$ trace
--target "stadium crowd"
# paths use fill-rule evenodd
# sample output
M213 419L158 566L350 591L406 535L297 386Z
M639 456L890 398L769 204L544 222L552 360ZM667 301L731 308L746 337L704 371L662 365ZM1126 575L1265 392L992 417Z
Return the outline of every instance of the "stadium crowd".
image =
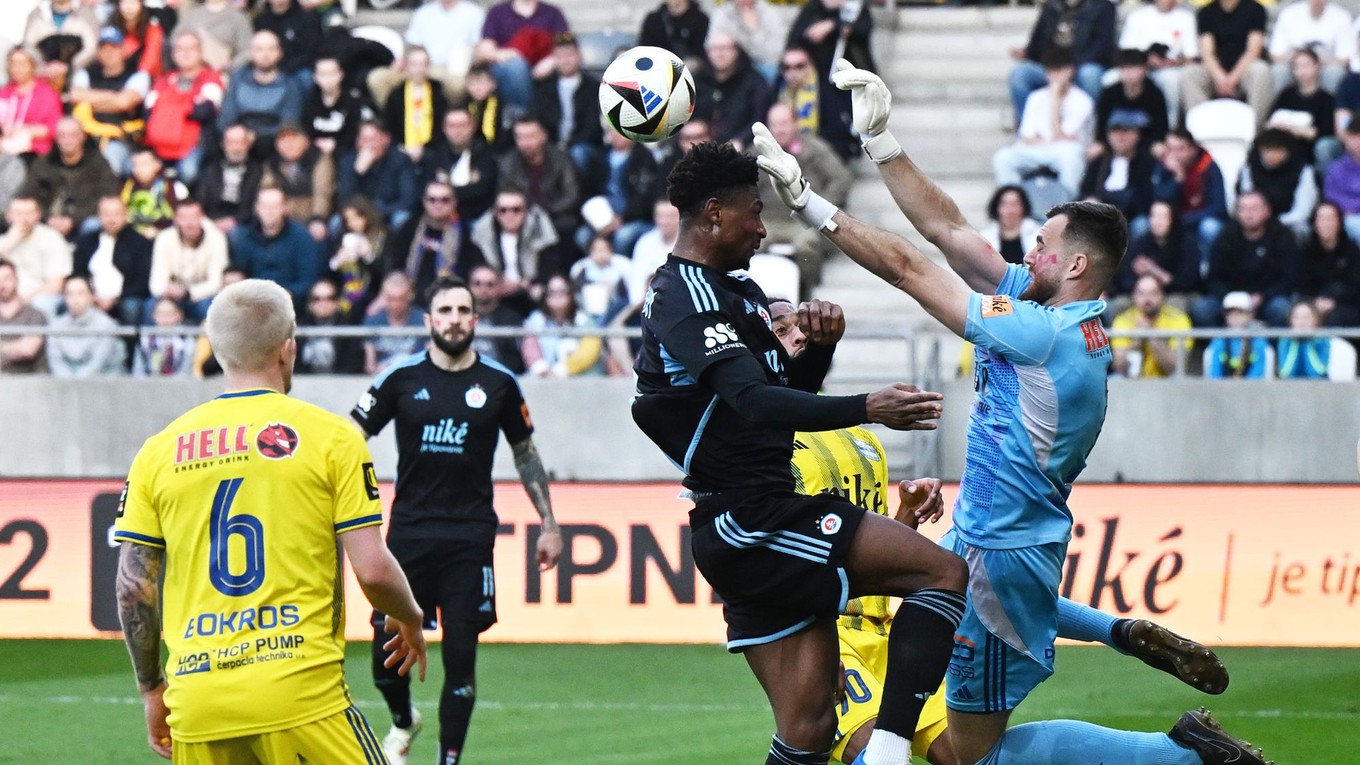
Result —
M248 276L276 281L293 295L303 326L421 327L425 289L442 275L461 275L477 294L484 326L525 328L525 340L478 338L478 350L520 374L550 377L630 373L634 343L545 332L560 327L636 326L648 279L674 243L678 221L664 194L667 173L687 147L706 138L749 145L751 123L762 119L830 201L843 206L859 151L847 95L825 77L837 55L874 70L870 4L851 15L844 0L808 0L793 13L779 13L765 0L733 0L707 7L693 0L666 0L648 14L631 42L668 48L687 60L698 86L695 115L671 141L642 146L602 126L597 102L598 70L588 70L568 17L547 0L429 0L412 14L399 60L382 44L351 34L339 3L326 0L15 0L31 12L8 53L0 96L0 325L191 327L224 285ZM1107 321L1116 328L1360 326L1360 21L1327 0L1294 0L1270 12L1255 0L1215 0L1195 10L1167 0L1122 9L1106 0L1051 0L1043 6L1007 83L1016 113L1016 141L996 153L990 236L1003 257L1020 262L1048 205L1080 196L1115 203L1131 221L1133 240L1111 292ZM212 349L191 329L182 334L145 333L132 340L86 335L6 336L0 361L6 373L182 375L213 373ZM377 333L371 337L306 338L298 359L302 373L375 373L422 341ZM792 222L775 195L768 195L766 245L794 257L803 298L818 284L830 244ZM1261 342L1231 340L1208 349L1206 375L1263 376L1268 361ZM1178 340L1122 341L1115 371L1150 376L1171 373ZM1270 350L1279 376L1326 376L1327 341L1283 341ZM1194 135L1254 135L1241 168L1224 163ZM1222 110L1223 99L1245 100L1242 110Z

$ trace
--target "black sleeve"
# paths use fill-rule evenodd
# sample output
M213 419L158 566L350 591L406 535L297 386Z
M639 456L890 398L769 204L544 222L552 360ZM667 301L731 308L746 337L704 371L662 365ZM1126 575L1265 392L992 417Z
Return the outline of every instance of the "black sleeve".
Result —
M808 345L802 355L791 361L788 367L789 387L814 394L819 391L829 370L836 346Z
M531 436L534 429L527 405L517 381L510 377L501 412L499 425L507 440L512 445L520 443Z
M715 392L725 403L754 424L803 431L818 431L833 430L866 423L866 394L851 396L823 396L770 384L766 380L762 368L754 357L747 354L723 359L709 366L701 378L701 383Z
M351 413L352 417L369 436L377 435L396 414L393 392L395 386L389 375L384 375L359 399Z

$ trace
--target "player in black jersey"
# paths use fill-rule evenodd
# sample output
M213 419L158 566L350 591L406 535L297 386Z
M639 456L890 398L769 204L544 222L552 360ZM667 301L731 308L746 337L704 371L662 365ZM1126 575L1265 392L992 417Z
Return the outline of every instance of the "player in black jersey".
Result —
M472 348L477 319L473 295L461 279L441 276L428 290L426 324L431 340L428 349L398 362L379 376L351 413L365 434L375 435L395 418L398 453L398 473L387 543L406 573L424 613L431 616L437 607L442 628L444 679L440 702L440 751L443 765L459 763L475 698L475 657L479 634L496 622L493 549L498 520L493 505L492 464L501 431L512 446L517 471L543 523L536 550L540 569L554 567L561 552L561 538L550 504L547 474L531 437L533 429L528 409L514 375L498 363L479 356ZM403 764L421 720L410 704L409 680L382 666L382 616L375 611L374 678L393 715L393 728L383 742L390 761Z
M723 599L729 650L743 653L771 703L777 728L766 765L822 765L828 761L836 719L830 702L838 676L837 615L848 597L883 594L904 597L899 614L912 628L893 632L879 722L869 754L889 758L908 753L921 707L943 678L964 601L967 572L963 560L889 518L868 513L836 495L796 495L790 465L794 430L827 430L874 422L898 429L934 429L942 397L901 384L857 396L816 396L845 325L840 310L822 302L799 307L811 347L792 361L773 333L765 295L752 280L729 272L746 267L764 235L756 161L725 144L706 142L693 147L670 173L668 195L682 219L673 255L657 271L644 303L633 417L639 426L685 474L684 482L696 502L690 515L694 559L703 576Z

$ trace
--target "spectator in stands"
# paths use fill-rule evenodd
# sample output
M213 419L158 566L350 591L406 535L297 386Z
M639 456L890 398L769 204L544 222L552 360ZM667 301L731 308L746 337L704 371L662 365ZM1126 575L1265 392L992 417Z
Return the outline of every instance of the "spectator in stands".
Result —
M1239 176L1236 189L1239 194L1251 191L1261 191L1275 215L1276 220L1291 230L1299 242L1306 241L1310 230L1310 221L1318 200L1318 187L1311 163L1311 157L1305 154L1293 136L1283 130L1270 128L1258 134Z
M253 156L252 149L256 136L246 125L234 124L225 129L222 137L221 156L202 167L193 194L202 204L204 210L223 233L230 233L235 227L248 221L253 213L252 205L264 178L264 164Z
M632 264L629 287L630 301L634 304L640 304L645 298L646 289L651 277L659 267L665 263L669 253L673 250L677 240L679 227L679 213L666 197L656 200L653 210L653 221L654 227L640 238L635 246L631 256Z
M1312 301L1325 325L1349 327L1360 325L1360 248L1347 234L1342 224L1342 213L1334 203L1324 201L1318 205L1313 216L1311 235L1302 252L1298 294Z
M581 69L582 60L576 37L566 32L555 40L553 52L554 70L536 83L533 113L544 125L552 142L567 153L584 183L602 158L603 131L598 96L599 80ZM598 187L584 190L585 196L600 193Z
M148 7L143 0L118 0L111 4L112 8L106 24L122 34L122 52L128 70L144 72L151 82L159 78L166 72L164 57L167 35L160 13Z
M1356 32L1352 27L1351 13L1341 6L1326 0L1294 0L1281 8L1274 18L1268 46L1276 91L1283 89L1292 79L1291 56L1299 50L1310 50L1317 56L1322 67L1321 82L1328 91L1335 91L1348 67L1349 60L1356 47Z
M512 285L515 291L503 293L520 301L526 296L534 302L542 295L543 285L552 275L565 275L569 266L559 254L560 240L548 212L530 200L523 191L507 189L498 193L492 211L472 224L470 241L476 252L475 260L489 264L503 274L507 291Z
M202 0L201 3L187 4L181 10L174 34L176 38L183 32L195 32L202 44L201 54L207 65L220 74L247 65L249 58L253 32L249 17L227 0Z
M597 235L587 243L585 257L573 264L569 276L578 305L598 325L603 326L617 313L629 304L627 283L631 275L631 260L616 253L608 236Z
M1158 86L1149 80L1146 53L1133 49L1121 49L1114 58L1120 81L1102 90L1096 103L1096 139L1089 148L1088 155L1104 149L1109 143L1108 135L1110 118L1117 111L1140 113L1144 118L1139 126L1141 146L1160 156L1169 126L1167 119L1168 109L1164 95Z
M100 152L117 175L124 176L128 173L131 149L138 145L136 139L145 129L143 102L150 90L151 81L147 73L130 68L124 59L122 31L110 26L101 29L95 60L90 66L77 71L71 81L69 95L72 106L72 113L86 133L98 142Z
M1147 128L1148 115L1142 111L1119 109L1112 113L1107 120L1109 149L1088 162L1079 191L1080 198L1098 200L1111 204L1120 209L1129 221L1131 237L1137 237L1147 231L1147 215L1154 196L1152 179L1157 163L1141 139L1142 131Z
M339 300L343 313L356 321L363 316L376 289L380 274L381 258L386 246L387 232L382 215L366 197L356 195L341 207L342 231L338 247L329 262L330 271L336 278L341 288Z
M1042 6L1026 47L1011 49L1011 55L1019 61L1009 75L1008 84L1017 121L1022 122L1029 94L1044 87L1049 80L1045 58L1058 50L1066 53L1074 69L1076 85L1093 101L1100 95L1103 72L1111 63L1115 50L1116 11L1113 4L1083 0L1060 0Z
M0 328L20 326L42 326L48 323L43 313L32 306L20 295L19 278L15 265L0 255ZM43 335L17 335L0 333L0 372L7 374L28 374L47 372Z
M49 338L46 344L47 367L55 378L83 378L118 374L126 370L124 343L114 334L101 335L59 335ZM95 305L94 296L88 277L74 273L64 279L63 298L66 311L52 320L54 329L114 330L118 327L117 322Z
M1186 112L1211 99L1245 97L1246 102L1255 110L1258 125L1266 120L1274 92L1270 69L1264 58L1266 11L1256 0L1215 0L1199 10L1197 20L1199 35L1199 62L1186 66L1181 77L1181 103Z
M242 124L251 129L263 147L271 146L275 136L283 125L300 124L303 99L303 92L296 79L285 76L280 67L283 55L279 39L272 31L262 30L253 34L249 51L250 65L235 70L230 78L218 118L219 129L225 130L229 125Z
M794 110L800 131L805 134L819 135L845 160L857 158L861 152L860 141L851 126L851 114L848 93L837 88L815 68L812 56L804 45L796 45L785 50L781 56L780 73L775 85L774 101L788 105Z
M500 328L518 328L522 326L526 316L503 298L503 290L507 289L501 273L489 265L479 264L472 269L468 280L469 288L474 296L479 328L495 327ZM525 371L523 358L519 339L514 337L491 338L480 332L473 341L473 349L482 357L498 363L510 370L513 374L522 375ZM508 289L515 290L517 285L509 285Z
M476 220L488 210L493 202L498 179L496 158L475 128L471 116L465 107L453 107L444 117L442 139L433 145L423 159L421 176L425 182L441 178L447 179L454 189L460 216L469 221Z
M691 117L681 128L679 132L670 140L661 144L658 150L658 164L661 177L667 178L671 170L683 155L696 144L712 138L707 121L696 117Z
M996 188L987 205L987 213L990 223L978 231L1008 263L1022 264L1025 256L1035 246L1041 225L1034 217L1028 196L1020 185L1009 184Z
M545 76L552 67L551 56L552 41L560 34L571 30L560 8L543 0L502 0L488 8L482 30L482 38L474 51L474 61L490 64L501 95L506 103L526 111L532 108L533 80Z
M128 220L139 234L149 240L173 224L174 211L180 201L189 195L184 184L165 175L163 164L153 151L145 147L137 147L131 155L131 175L123 185L120 195L127 211Z
M1287 130L1300 141L1303 154L1314 165L1317 178L1323 178L1328 165L1343 153L1339 142L1336 138L1336 100L1331 93L1321 87L1319 79L1321 70L1317 53L1310 49L1304 49L1294 53L1292 57L1293 82L1286 86L1277 96L1271 107L1271 115L1268 126Z
M1047 168L1056 173L1059 182L1073 197L1079 187L1084 167L1084 152L1094 133L1094 103L1091 97L1073 83L1074 67L1072 57L1064 50L1054 50L1045 54L1043 65L1049 84L1029 94L1025 103L1016 142L997 151L993 159L997 185L1019 184L1026 175Z
M99 23L92 6L86 6L78 0L41 0L29 14L23 35L23 47L36 53L43 59L38 75L60 93L63 89L71 71L87 66L94 57Z
M229 262L227 238L212 221L206 219L202 203L190 197L182 201L175 211L173 227L159 233L153 242L149 291L153 298L167 297L176 302L196 321L203 318L211 300L223 286L223 275Z
M474 63L469 69L466 79L468 101L466 105L480 136L498 156L502 156L513 147L513 122L528 113L525 109L504 102L498 91L498 84L489 66L483 63Z
M254 20L255 31L269 31L275 35L282 49L282 61L278 64L284 75L295 80L300 91L304 93L311 84L312 69L323 43L323 34L321 18L318 11L304 7L298 0L266 0L259 9Z
M342 154L337 164L338 172L337 194L339 199L349 199L360 194L369 198L383 215L389 231L399 228L409 219L417 202L418 190L416 172L407 155L392 146L390 136L381 124L369 121L360 126L355 150Z
M467 224L460 218L455 194L451 185L446 180L433 180L425 186L422 204L422 214L411 218L400 228L395 230L389 240L384 258L386 271L402 271L409 277L418 304L425 308L426 291L438 278L450 276L466 277L477 258L468 245Z
M187 377L192 373L195 357L196 338L190 334L143 332L134 354L132 374L137 377ZM167 330L186 327L186 315L180 303L168 297L161 297L155 301L151 311L152 324L158 329Z
M1198 35L1195 14L1180 5L1179 0L1152 0L1130 12L1124 20L1118 48L1142 50L1146 55L1150 76L1166 99L1170 124L1178 124L1181 68L1198 56Z
M1249 294L1253 316L1259 315L1271 326L1284 327L1298 275L1298 251L1293 234L1273 218L1267 199L1259 192L1247 192L1237 198L1235 219L1228 224L1213 244L1205 296L1193 303L1190 311L1196 326L1211 327L1220 325L1219 305L1229 292L1243 292Z
M11 263L15 269L19 280L18 289L20 298L47 315L55 315L59 302L63 279L72 272L71 247L61 234L41 222L41 211L38 200L31 196L21 195L12 199L7 209L6 219L10 227L0 239L0 257Z
M1189 341L1181 338L1140 338L1115 337L1111 342L1113 353L1112 372L1117 375L1148 378L1169 377L1177 367L1180 349L1189 347ZM1192 329L1191 320L1185 312L1166 303L1166 297L1162 284L1157 277L1150 274L1138 278L1132 293L1133 305L1117 315L1112 324L1114 331L1144 329L1188 331Z
M363 326L373 328L424 328L424 311L413 304L415 297L409 277L402 271L392 271L383 280L380 295L375 304L381 307L363 320ZM420 336L377 335L365 341L365 374L374 376L392 363L418 351L423 347L425 338Z
M1263 337L1216 337L1211 340L1206 351L1204 376L1211 379L1234 378L1246 378L1258 379L1266 377L1268 366L1268 343ZM1221 299L1221 309L1228 329L1245 329L1255 321L1254 302L1251 295L1245 292L1238 291L1229 293Z
M777 143L797 159L806 179L826 199L838 207L845 205L854 176L828 144L816 135L800 132L793 107L786 103L776 103L767 111L766 124ZM823 263L835 250L834 246L818 232L798 223L777 194L763 194L768 202L762 217L767 232L766 243L782 243L791 246L793 259L799 270L800 298L805 298L821 281Z
M338 59L332 56L323 55L316 60L313 72L313 84L304 100L302 110L302 125L313 145L332 159L354 147L360 126L365 120L373 119L375 114L364 93L360 90L347 88L344 82L344 72Z
M176 33L173 39L171 53L174 69L156 81L146 100L147 124L144 143L166 162L175 166L180 180L189 185L196 183L203 156L203 127L214 125L224 94L222 80L216 71L205 64L202 52L202 40L196 32Z
M580 183L572 163L564 152L548 142L546 130L536 118L525 116L516 120L513 127L514 149L501 158L498 167L499 191L519 190L535 205L548 213L560 242L569 247L574 232L580 224L579 208L581 204ZM551 272L564 274L573 257L567 257L567 253L557 252L566 259L559 262L542 264Z
M1327 337L1283 337L1277 341L1277 378L1282 379L1328 379L1328 373L1331 339ZM1289 312L1289 328L1297 330L1315 330L1321 326L1320 316L1315 306L1308 300L1295 301Z
M1188 235L1195 238L1199 273L1206 274L1210 259L1210 248L1222 229L1227 215L1226 187L1222 172L1212 158L1184 128L1177 128L1168 134L1165 153L1154 175L1155 198L1171 201L1177 218Z
M654 203L665 191L665 179L661 177L655 160L648 148L610 129L607 136L608 147L602 162L599 196L607 202L610 215L606 225L594 225L600 221L587 221L576 231L576 246L585 253L590 239L595 233L610 236L614 252L631 252L637 240L651 225L651 215Z
M80 233L87 233L99 228L95 215L98 199L105 195L117 192L118 184L116 176L74 118L65 117L57 123L54 148L45 155L37 158L31 166L20 194L36 198L41 206L47 225L69 239L73 239Z
M704 47L710 28L710 19L695 0L662 0L664 1L644 17L636 44L659 47L671 51L682 59L693 70L704 60Z
M855 6L840 0L806 0L790 27L785 47L803 46L809 51L819 77L829 79L838 49L853 66L871 71L877 71L872 49L873 20L869 3L860 3L854 16Z
M21 48L15 47L6 56L8 83L0 88L0 153L45 155L51 148L57 123L63 112L61 98L46 81L37 78L36 61L32 54Z
M86 278L92 290L94 303L104 312L126 325L138 325L145 305L150 296L150 276L152 256L152 243L128 224L128 212L119 196L110 195L100 199L98 205L99 230L83 236L76 241L73 259L73 273Z
M706 39L706 63L694 72L697 93L694 116L706 121L713 139L722 142L730 141L740 146L748 145L750 138L750 126L764 114L772 98L770 87L732 37L722 32L715 32Z
M444 83L450 97L460 97L464 91L464 78L472 61L475 49L482 36L486 13L482 6L473 0L436 0L422 4L412 15L405 34L407 44L423 46L429 53L432 79ZM374 77L389 77L391 83L384 89L394 88L396 78L376 70L370 77L371 84Z
M331 157L312 146L303 131L295 125L284 125L275 137L275 151L266 164L267 183L282 190L287 200L287 215L294 221L306 226L313 239L319 242L327 239L327 222L332 213L332 201L335 196L335 168Z
M766 0L732 0L715 7L711 15L709 33L720 32L731 36L751 58L754 65L769 83L773 83L778 75L778 68L787 37L785 18Z
M383 110L383 120L389 134L400 139L397 146L415 163L419 163L427 147L436 137L437 126L441 125L449 104L442 88L429 79L430 61L428 53L424 47L413 46L406 49L403 57L405 78L387 97Z
M1111 296L1109 314L1118 315L1128 306L1131 294L1140 278L1153 277L1176 308L1183 311L1190 305L1190 293L1197 292L1200 281L1199 259L1194 246L1183 233L1171 203L1165 200L1157 200L1150 206L1146 233L1132 240L1109 288Z
M596 327L596 323L578 307L571 284L565 276L555 275L548 279L539 307L525 320L524 327L528 333L523 340L523 353L525 366L529 376L560 378L601 375L605 370L602 338L598 336L572 337L552 334L553 330Z
M365 353L362 338L354 337L300 335L297 340L296 371L300 374L363 374L365 366ZM309 289L305 310L300 318L299 326L312 328L334 328L349 324L339 302L339 287L331 278L320 278Z
M283 191L273 186L259 190L254 205L255 219L230 231L228 240L231 262L245 270L250 277L274 281L287 289L298 306L304 305L307 291L323 271L323 262L317 242L310 236L305 227L287 217L288 205Z

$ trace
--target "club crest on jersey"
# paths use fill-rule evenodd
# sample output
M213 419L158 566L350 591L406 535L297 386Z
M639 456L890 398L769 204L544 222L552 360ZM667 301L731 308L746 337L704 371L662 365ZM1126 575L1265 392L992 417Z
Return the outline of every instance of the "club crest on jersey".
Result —
M879 452L869 443L857 438L851 438L859 452L867 459L873 462L880 462Z
M292 457L299 446L299 439L296 430L285 424L279 423L272 423L265 426L256 437L256 447L262 456L268 459L275 460Z
M465 394L465 401L468 406L475 409L481 409L487 402L488 398L486 393L480 385L474 385L469 388Z
M834 513L829 513L818 520L819 529L823 535L830 536L836 534L841 528L843 524L842 518L838 515Z
M744 300L745 308L747 313L755 313L760 317L769 329L773 330L772 318L766 307L749 300Z

